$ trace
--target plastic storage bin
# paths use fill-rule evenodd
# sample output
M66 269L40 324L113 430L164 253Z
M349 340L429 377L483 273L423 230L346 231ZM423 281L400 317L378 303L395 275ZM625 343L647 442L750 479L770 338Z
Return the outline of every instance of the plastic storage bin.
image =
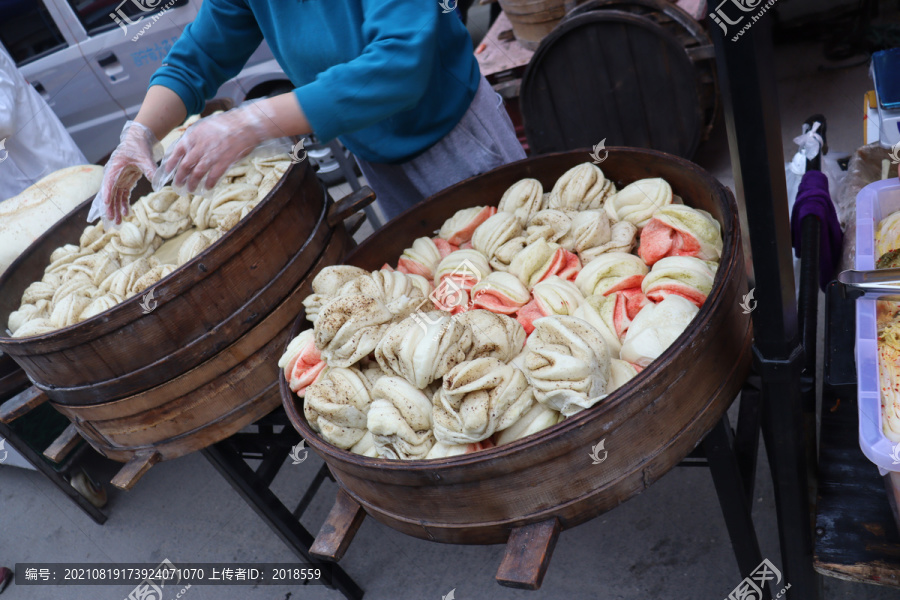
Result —
M900 472L900 443L893 443L883 434L878 359L876 319L876 299L861 298L857 300L856 335L856 357L858 382L859 438L860 447L869 460L876 464L883 475L889 472ZM881 220L893 212L900 210L900 182L895 178L871 184L862 189L857 196L857 209L856 220L857 230L855 267L859 270L871 270L875 268L875 229Z

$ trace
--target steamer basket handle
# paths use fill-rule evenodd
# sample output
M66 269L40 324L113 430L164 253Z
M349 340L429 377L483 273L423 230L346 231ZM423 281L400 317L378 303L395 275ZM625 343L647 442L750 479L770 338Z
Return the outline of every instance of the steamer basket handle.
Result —
M328 225L335 227L356 212L372 203L376 197L374 192L369 186L364 186L357 190L340 199L330 206L327 217Z
M347 232L351 237L357 232L366 220L367 216L365 213L359 212L352 215L345 220L344 225Z
M365 513L361 506L346 493L343 489L339 489L334 505L316 537L314 542L309 551L312 556L326 560L337 562L342 558L360 527L365 517Z
M503 586L521 589L536 590L540 588L561 529L558 518L554 518L513 529L508 540L504 556L496 576L498 583Z

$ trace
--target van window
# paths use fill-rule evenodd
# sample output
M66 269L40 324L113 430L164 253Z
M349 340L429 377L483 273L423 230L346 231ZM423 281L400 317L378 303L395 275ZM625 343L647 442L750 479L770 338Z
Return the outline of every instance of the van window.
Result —
M189 0L68 0L88 34L91 35L117 27L121 24L128 25L135 23L145 17L153 15L167 9L177 8L186 5Z
M0 40L19 67L55 50L67 45L56 25L41 1L33 0L0 0Z

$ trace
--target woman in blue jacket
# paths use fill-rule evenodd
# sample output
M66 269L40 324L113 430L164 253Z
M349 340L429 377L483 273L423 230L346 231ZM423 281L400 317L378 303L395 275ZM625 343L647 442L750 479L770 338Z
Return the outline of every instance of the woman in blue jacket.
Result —
M110 219L119 221L126 212L130 193L142 173L150 179L154 173L153 145L188 116L198 112L224 81L237 75L264 38L295 88L292 92L244 105L194 124L171 151L167 163L177 185L194 191L201 183L210 188L229 167L266 139L313 133L323 142L336 137L355 155L389 219L426 197L465 178L525 157L500 98L481 76L468 32L454 13L443 13L439 0L204 0L196 20L187 27L154 76L137 117L123 128L121 142L108 163L101 192Z

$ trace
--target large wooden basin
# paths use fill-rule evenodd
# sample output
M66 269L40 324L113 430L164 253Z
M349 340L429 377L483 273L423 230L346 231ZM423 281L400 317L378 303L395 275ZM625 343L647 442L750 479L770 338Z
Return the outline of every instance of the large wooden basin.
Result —
M0 408L0 420L10 420L47 399L74 423L57 445L64 448L80 435L104 456L128 463L113 480L113 484L128 490L154 463L188 454L226 438L276 408L281 400L276 384L278 359L287 341L291 325L311 287L311 279L323 267L340 262L353 243L342 220L375 196L367 189L332 203L307 161L292 166L273 190L250 214L212 246L153 286L157 307L145 315L139 294L110 310L78 324L40 336L23 339L0 337L0 348L20 365L34 385ZM28 284L40 279L51 252L64 243L78 243L90 202L86 202L33 243L0 278L0 321L5 323Z
M206 250L153 287L157 307L147 315L141 306L141 293L105 312L66 328L30 338L6 338L5 325L11 312L18 308L23 291L33 281L40 280L53 250L67 243L77 243L86 223L89 202L84 203L34 242L0 278L0 348L21 366L33 382L60 402L107 401L146 389L170 376L185 372L210 358L256 324L289 290L309 268L283 273L320 224L327 196L307 161L292 166L268 196L241 222ZM96 387L99 382L118 379L116 387ZM55 393L55 389L77 388L70 400L65 392ZM156 362L157 366L150 373L142 369ZM310 258L314 259L322 248L319 243Z
M724 249L713 290L690 326L662 356L604 402L542 432L501 447L452 458L426 461L395 461L362 457L329 445L313 432L303 417L302 400L292 393L281 377L281 397L292 422L310 446L327 462L341 489L335 508L313 549L317 554L337 559L349 543L338 534L352 535L363 512L388 525L414 537L449 543L483 544L506 543L512 533L526 540L532 533L570 528L611 509L647 488L687 456L716 424L736 396L750 367L751 323L739 306L746 282L736 204L729 190L693 163L659 152L626 148L609 148L609 157L600 167L619 187L638 179L657 176L666 179L686 204L708 211L723 225ZM386 262L393 263L414 238L429 235L460 208L497 203L504 190L520 178L532 177L541 181L547 191L568 168L590 160L587 150L540 156L508 165L449 188L401 215L359 246L344 262L373 270ZM595 465L589 455L592 447L604 439L608 460ZM292 334L310 326L300 314Z

